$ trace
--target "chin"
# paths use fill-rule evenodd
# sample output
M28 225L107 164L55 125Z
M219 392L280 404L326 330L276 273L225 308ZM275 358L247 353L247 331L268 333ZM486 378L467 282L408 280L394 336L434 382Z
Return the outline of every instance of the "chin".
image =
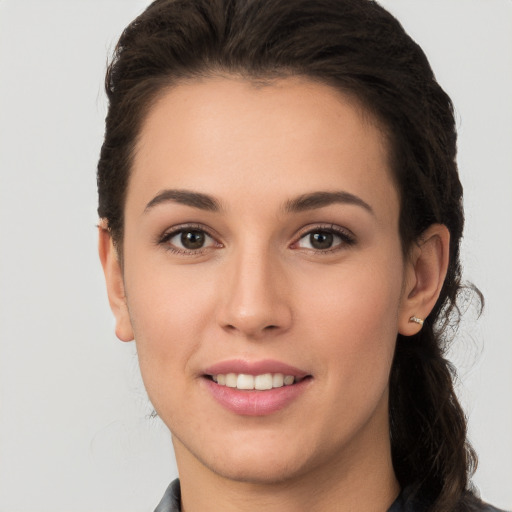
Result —
M219 476L233 481L256 484L279 484L299 478L311 468L310 456L303 447L285 441L279 437L272 442L268 438L259 440L257 434L252 439L240 440L233 440L228 443L211 443L208 450L204 450L199 446L188 447L184 444L180 443L179 451L186 450L202 465Z
M305 465L297 461L282 461L278 466L273 462L257 460L235 460L230 463L225 459L219 464L214 462L209 469L221 477L234 481L259 485L276 485L291 481L302 476L306 472Z

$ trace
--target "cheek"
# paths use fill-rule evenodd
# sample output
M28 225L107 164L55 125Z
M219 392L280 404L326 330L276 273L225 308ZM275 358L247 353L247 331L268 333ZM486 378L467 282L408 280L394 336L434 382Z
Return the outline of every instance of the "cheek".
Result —
M141 370L147 384L162 372L167 372L172 368L186 369L187 363L201 341L200 334L213 315L211 298L212 288L211 277L203 276L196 266L174 268L169 265L150 264L139 262L134 258L131 263L131 268L126 269L126 285L128 305L136 342Z
M332 358L332 363L343 367L342 375L356 376L356 381L363 377L362 370L369 374L382 370L382 378L387 378L393 355L398 328L398 314L402 283L402 265L401 258L385 257L384 253L358 260L354 259L354 264L341 265L337 270L325 275L319 273L310 280L304 281L304 286L302 306L304 325L314 326L315 336L322 347Z

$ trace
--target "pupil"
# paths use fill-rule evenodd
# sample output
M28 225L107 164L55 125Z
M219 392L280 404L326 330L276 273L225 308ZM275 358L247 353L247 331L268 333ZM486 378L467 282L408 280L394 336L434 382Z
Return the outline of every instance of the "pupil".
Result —
M312 247L316 249L328 249L332 247L333 241L333 234L326 232L318 232L310 234L310 242Z
M184 247L188 249L198 249L204 246L205 240L205 236L203 232L199 231L189 231L181 233L181 242Z

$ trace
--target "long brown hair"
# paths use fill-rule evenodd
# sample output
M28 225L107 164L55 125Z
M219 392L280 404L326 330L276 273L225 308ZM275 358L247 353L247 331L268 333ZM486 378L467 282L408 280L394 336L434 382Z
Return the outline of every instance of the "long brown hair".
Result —
M401 485L412 499L431 504L431 511L471 510L476 501L471 490L470 479L476 464L476 457L466 438L466 421L453 388L454 369L444 357L447 343L446 325L457 321L457 297L462 292L459 247L463 227L462 192L456 165L456 134L452 103L437 82L423 51L405 32L397 20L373 0L157 0L126 28L119 41L106 76L106 90L109 101L105 138L98 166L99 216L105 220L122 255L123 212L133 153L142 122L152 104L162 92L181 80L227 73L262 80L288 76L303 76L326 83L356 97L383 125L388 138L393 170L401 200L400 231L404 253L418 240L425 229L433 223L446 224L451 235L448 273L439 299L420 332L409 338L398 335L390 382L390 432L394 470Z

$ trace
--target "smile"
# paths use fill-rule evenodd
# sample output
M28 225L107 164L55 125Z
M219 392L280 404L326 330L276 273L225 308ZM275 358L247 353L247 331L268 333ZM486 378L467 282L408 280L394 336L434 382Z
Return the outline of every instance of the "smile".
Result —
M295 367L280 361L268 359L253 361L249 361L241 359L231 359L218 362L202 370L200 381L209 395L222 407L238 415L247 416L263 416L275 413L284 408L290 406L303 395L313 382L313 375L304 370Z
M266 373L258 375L228 373L226 374L211 375L212 380L221 386L226 386L232 388L236 388L240 390L257 390L262 391L292 385L297 381L294 375L285 375L282 373Z

